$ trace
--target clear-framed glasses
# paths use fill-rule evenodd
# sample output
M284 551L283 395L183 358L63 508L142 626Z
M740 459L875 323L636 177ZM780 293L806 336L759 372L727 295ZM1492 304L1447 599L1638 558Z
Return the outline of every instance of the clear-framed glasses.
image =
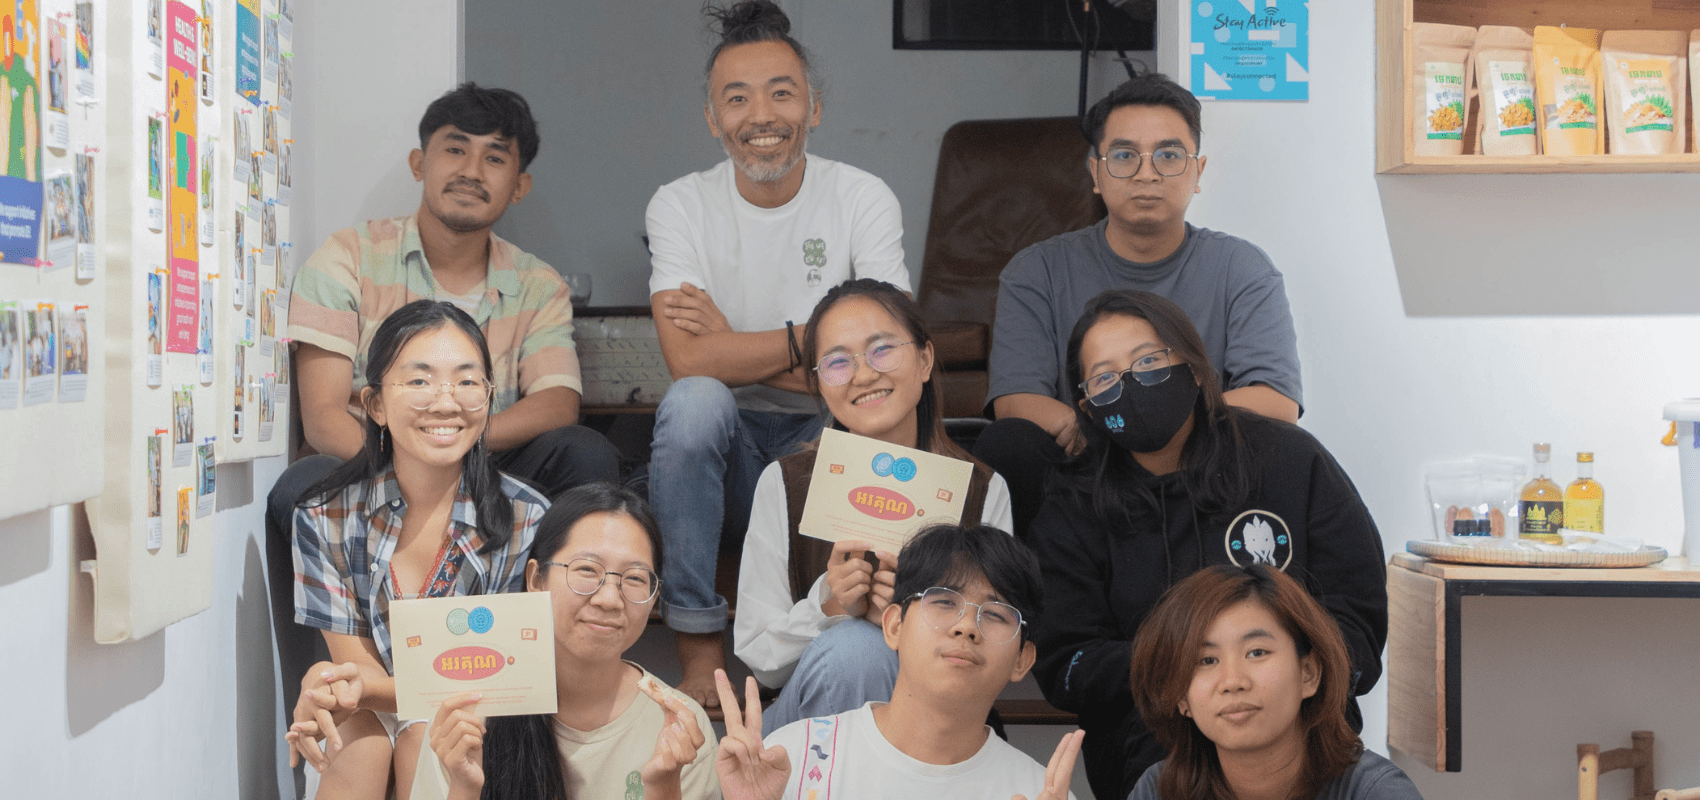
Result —
M441 394L447 391L464 411L476 411L485 407L489 401L494 386L487 379L466 377L453 382L435 382L427 378L421 377L402 382L396 382L388 384L400 388L400 395L411 409L422 411L432 406Z
M559 567L565 570L567 587L576 594L587 596L595 594L604 584L608 576L616 576L620 595L624 600L636 605L651 603L658 593L661 580L652 570L641 566L629 568L623 572L609 571L599 562L592 559L580 558L567 563L548 561L546 565Z
M1125 179L1136 176L1147 154L1131 148L1111 147L1101 157L1094 152L1093 156L1104 162L1110 177ZM1185 173L1190 159L1198 157L1196 153L1189 153L1183 147L1171 145L1157 148L1149 154L1152 166L1158 175L1166 177L1175 177Z
M1121 375L1128 374L1141 385L1154 386L1162 383L1170 376L1172 363L1171 354L1172 348L1164 348L1138 356L1130 367L1122 370L1101 372L1079 384L1090 403L1097 406L1109 405L1119 399L1122 393Z
M913 341L898 342L878 341L863 353L832 353L820 359L815 370L823 383L829 386L840 386L848 382L855 373L857 357L861 359L871 368L880 373L890 372L902 366L904 358L904 346L913 345Z
M1017 609L1005 603L994 601L979 604L967 602L961 593L947 587L933 587L910 596L909 600L919 600L922 620L935 630L948 631L962 619L967 607L976 607L976 626L981 639L988 644L1002 644L1015 639L1025 622Z

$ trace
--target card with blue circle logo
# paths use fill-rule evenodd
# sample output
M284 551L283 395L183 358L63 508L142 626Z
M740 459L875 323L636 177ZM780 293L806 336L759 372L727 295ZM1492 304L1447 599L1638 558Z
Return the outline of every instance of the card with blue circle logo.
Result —
M1232 100L1308 100L1309 77L1309 3L1304 0L1189 0L1190 14L1184 15L1190 28L1189 51L1191 91L1201 99Z
M799 529L805 535L829 541L856 540L868 541L878 549L896 553L918 529L933 523L954 523L961 519L973 467L968 462L830 429L823 432Z
M472 690L484 695L477 708L485 716L551 713L557 711L552 608L548 592L522 592L506 594L393 601L389 609L397 709L402 719L431 719L443 699Z

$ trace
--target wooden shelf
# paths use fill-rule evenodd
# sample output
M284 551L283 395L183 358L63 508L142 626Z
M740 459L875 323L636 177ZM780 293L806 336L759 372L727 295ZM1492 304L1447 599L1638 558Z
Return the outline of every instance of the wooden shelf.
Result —
M1692 31L1700 28L1700 2L1660 0L1398 0L1377 0L1377 173L1412 174L1525 173L1613 173L1700 172L1700 153L1665 156L1621 155L1499 157L1467 154L1455 157L1415 156L1408 105L1411 91L1410 32L1413 21L1480 27L1488 24L1524 26L1563 25L1604 30L1648 29Z
M1438 771L1460 772L1462 765L1461 599L1467 596L1603 597L1620 598L1700 598L1700 568L1668 562L1644 568L1616 569L1583 569L1454 565L1433 561L1404 552L1392 556L1388 572L1389 632L1387 656L1388 706L1388 745L1414 757Z

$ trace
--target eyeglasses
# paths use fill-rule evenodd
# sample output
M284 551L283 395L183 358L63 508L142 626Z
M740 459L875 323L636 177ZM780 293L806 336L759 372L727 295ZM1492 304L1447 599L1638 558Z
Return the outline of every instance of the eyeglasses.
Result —
M1129 148L1110 148L1102 157L1094 152L1093 157L1103 161L1111 177L1125 179L1137 175L1145 157L1140 151ZM1174 177L1185 173L1190 158L1197 158L1197 153L1189 153L1181 146L1167 146L1158 148L1149 154L1153 168L1159 176Z
M960 592L944 587L933 587L910 596L909 600L920 600L921 617L926 624L938 631L948 631L961 620L968 606L976 607L976 626L979 636L985 643L994 645L1006 643L1016 638L1024 622L1021 613L1014 607L1005 603L992 601L981 604L967 602Z
M434 383L426 378L415 378L405 382L394 382L385 385L400 387L400 395L411 409L422 411L430 408L441 394L448 391L461 409L467 411L481 410L489 401L494 386L486 379L463 378L455 382Z
M1164 348L1139 356L1129 368L1123 370L1103 372L1090 377L1079 385L1094 406L1103 406L1114 402L1122 396L1122 375L1127 374L1143 386L1155 386L1167 380L1171 373L1171 348Z
M903 346L912 345L914 341L898 342L879 341L863 353L833 353L821 358L815 370L823 383L829 386L840 386L850 381L856 370L855 360L859 357L871 368L880 373L888 373L901 367L903 363Z
M576 559L568 563L548 561L543 563L550 566L560 567L566 570L566 581L568 588L576 594L584 596L592 595L599 591L608 576L617 576L619 592L624 600L636 605L647 604L657 596L661 580L653 571L644 567L632 567L622 572L608 571L601 563L591 559Z

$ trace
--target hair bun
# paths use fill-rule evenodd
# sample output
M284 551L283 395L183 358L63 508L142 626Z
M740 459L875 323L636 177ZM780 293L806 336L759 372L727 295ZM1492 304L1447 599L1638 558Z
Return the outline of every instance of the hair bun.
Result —
M704 11L711 19L711 29L718 26L718 33L722 39L744 41L762 38L750 34L773 32L781 36L788 35L792 24L783 10L771 0L743 0L727 8L710 7Z

